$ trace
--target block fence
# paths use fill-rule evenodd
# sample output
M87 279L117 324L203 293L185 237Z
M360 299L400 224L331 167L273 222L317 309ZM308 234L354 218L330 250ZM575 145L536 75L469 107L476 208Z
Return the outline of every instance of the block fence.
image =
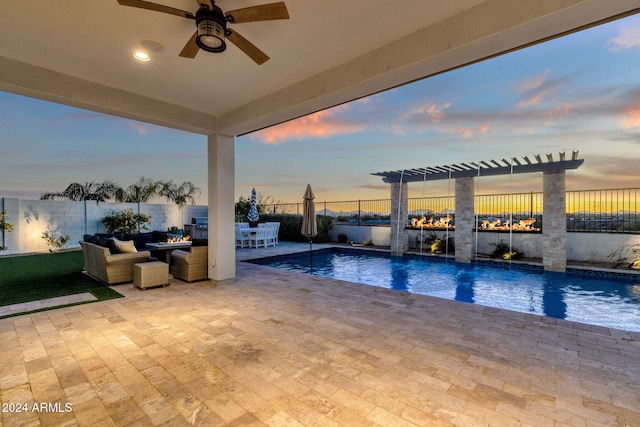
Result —
M0 231L0 246L4 246L9 249L0 253L0 255L7 255L36 252L46 252L49 248L42 237L43 232L48 231L57 235L70 235L69 248L79 247L78 241L82 240L84 234L90 234L107 232L101 221L111 211L122 211L130 208L136 213L150 214L152 223L147 229L152 230L166 231L171 227L183 228L184 224L190 223L192 217L208 216L208 206L188 205L181 208L177 205L167 204L121 203L86 201L81 202L46 200L30 200L15 198L0 198L0 211L7 210L6 221L14 225L13 232Z

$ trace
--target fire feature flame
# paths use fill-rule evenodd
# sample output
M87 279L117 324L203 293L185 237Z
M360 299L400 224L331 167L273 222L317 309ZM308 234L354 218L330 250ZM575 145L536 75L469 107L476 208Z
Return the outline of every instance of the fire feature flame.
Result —
M501 230L524 231L538 231L541 229L533 227L533 225L536 221L536 219L530 218L524 220L520 220L511 224L509 219L503 223L500 218L499 218L494 221L485 220L481 220L481 229L486 230Z
M190 240L190 236L188 235L184 236L176 235L169 235L167 239L167 243L177 243L186 242Z
M440 218L434 222L435 217L432 215L428 220L423 214L422 219L412 218L411 222L412 222L411 226L414 228L448 228L452 229L455 228L455 225L449 223L453 219L452 215L448 215Z

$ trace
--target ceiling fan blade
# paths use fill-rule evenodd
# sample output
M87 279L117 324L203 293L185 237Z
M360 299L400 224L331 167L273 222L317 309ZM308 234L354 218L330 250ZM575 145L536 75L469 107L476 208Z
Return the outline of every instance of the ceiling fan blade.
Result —
M128 6L144 9L161 12L192 19L195 19L195 16L190 12L154 3L141 0L118 0L119 5Z
M199 48L196 43L197 31L196 31L189 40L186 44L182 50L179 55L181 57L194 59L198 52L199 52Z
M284 2L276 2L278 3L273 3L239 9L227 12L226 16L230 16L233 23L240 23L261 21L283 19L289 19L288 11Z
M255 62L260 65L270 59L267 55L246 39L235 31L228 29L229 33L226 39L230 41L241 50Z

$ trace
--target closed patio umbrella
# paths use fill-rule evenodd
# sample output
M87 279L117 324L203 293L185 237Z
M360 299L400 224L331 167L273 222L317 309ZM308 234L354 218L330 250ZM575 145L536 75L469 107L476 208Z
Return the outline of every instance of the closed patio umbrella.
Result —
M259 219L259 213L257 207L256 195L256 191L254 187L251 194L250 209L248 213L247 218L252 224L252 226L255 226L255 224Z
M314 195L310 185L308 183L303 199L303 219L301 233L309 239L310 247L310 267L312 267L312 238L317 235L317 225L315 209Z

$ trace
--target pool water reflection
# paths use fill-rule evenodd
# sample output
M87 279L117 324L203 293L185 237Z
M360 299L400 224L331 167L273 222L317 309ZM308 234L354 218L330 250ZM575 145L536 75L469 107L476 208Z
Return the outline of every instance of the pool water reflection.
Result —
M342 280L516 311L541 315L596 325L640 332L640 278L632 276L620 277L603 277L579 273L566 274L545 272L541 269L507 265L461 264L448 260L410 255L402 257L393 257L385 253L337 248L313 252L313 271L309 266L309 253L304 253L252 260L253 263L329 277Z

